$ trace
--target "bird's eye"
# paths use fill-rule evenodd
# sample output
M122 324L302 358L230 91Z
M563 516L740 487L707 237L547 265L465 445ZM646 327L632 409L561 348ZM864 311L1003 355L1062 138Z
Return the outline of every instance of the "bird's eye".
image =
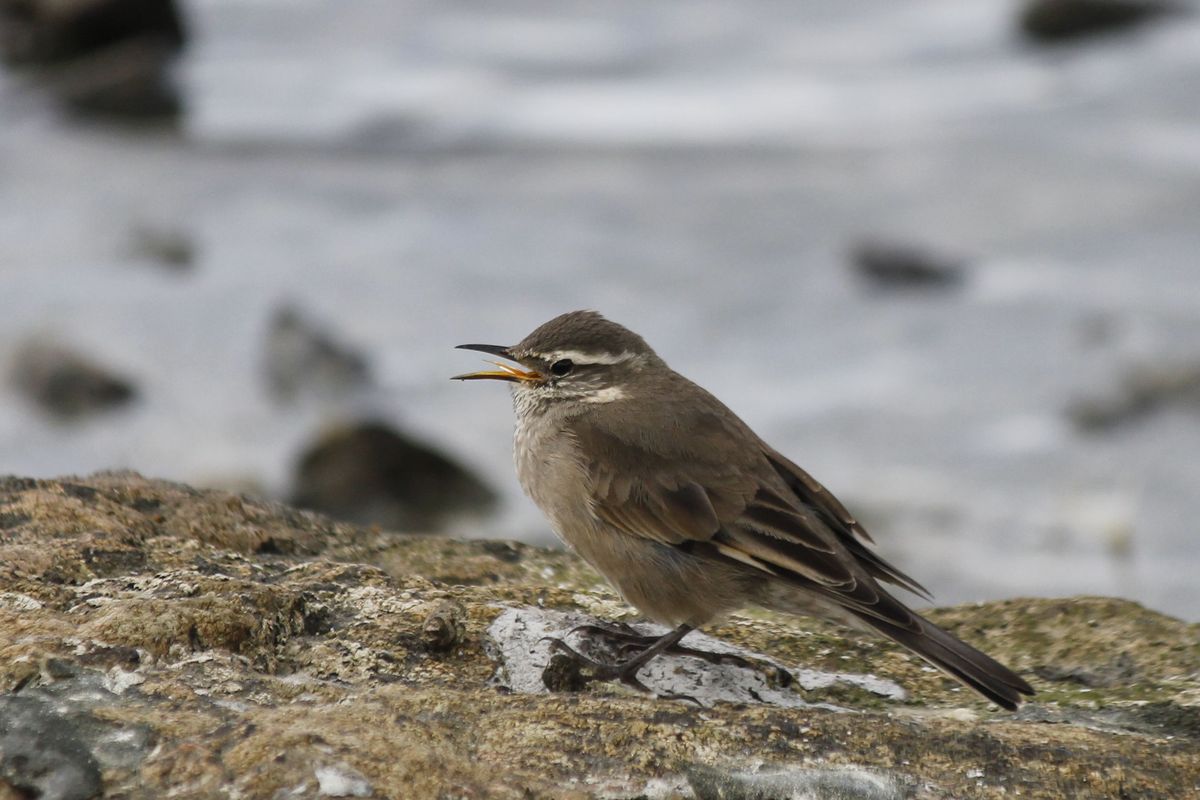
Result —
M570 359L562 359L553 363L550 368L551 373L556 376L563 376L567 374L573 369L574 365Z

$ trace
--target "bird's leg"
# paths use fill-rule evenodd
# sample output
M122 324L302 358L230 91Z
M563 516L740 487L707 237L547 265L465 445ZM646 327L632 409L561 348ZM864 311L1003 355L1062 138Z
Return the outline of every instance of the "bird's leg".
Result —
M585 624L574 627L566 635L582 634L604 638L610 641L628 642L632 641L641 643L647 646L657 640L659 637L639 634L634 628L627 623L619 621L615 621L607 625Z
M581 654L560 639L550 638L551 647L565 654L575 661L588 667L595 673L594 679L603 680L619 679L621 682L645 692L651 692L636 676L640 669L657 656L675 646L688 633L693 630L691 626L684 624L660 637L652 638L651 643L636 655L621 663L609 664L597 661ZM629 633L629 639L639 638ZM669 698L677 698L682 696L668 695ZM594 626L580 626L587 628ZM598 629L609 633L602 628Z
M661 640L661 636L639 634L628 624L617 622L615 628L599 625L587 624L578 626L572 629L568 634L584 634L601 638L614 645L614 649L618 657L632 656L652 646ZM675 643L659 652L666 654L697 658L716 665L729 664L744 668L754 668L753 664L745 658L729 653L721 653L694 649Z

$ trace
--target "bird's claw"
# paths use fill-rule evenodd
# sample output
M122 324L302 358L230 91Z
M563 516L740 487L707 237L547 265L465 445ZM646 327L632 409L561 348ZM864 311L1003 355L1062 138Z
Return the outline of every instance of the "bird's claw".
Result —
M583 677L583 684L594 681L607 681L618 680L625 685L647 694L652 694L659 699L691 702L698 706L704 705L692 696L672 692L657 693L637 678L637 672L646 664L635 656L620 663L612 664L599 661L584 655L561 639L547 636L538 641L549 641L552 650L562 653L579 665L587 668L592 674ZM593 627L603 631L599 626L580 626L580 628ZM569 633L574 633L580 629L576 628Z

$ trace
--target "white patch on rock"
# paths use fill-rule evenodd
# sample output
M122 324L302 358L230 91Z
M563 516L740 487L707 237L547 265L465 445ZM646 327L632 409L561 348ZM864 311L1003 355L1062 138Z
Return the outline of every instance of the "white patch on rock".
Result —
M103 687L114 694L123 695L127 689L145 682L145 677L137 671L127 671L117 667L112 667L105 675L102 682Z
M677 775L669 778L665 777L654 778L649 780L639 793L649 800L672 800L692 794L686 776ZM625 796L630 796L627 792Z
M855 798L859 800L899 800L911 796L908 779L858 767L815 767L806 765L795 769L774 770L761 772L725 771L708 767L695 768L687 771L688 780L697 797L747 797L812 799L821 798Z
M691 697L705 706L720 702L757 703L787 707L820 707L845 710L825 703L812 704L804 701L794 687L784 686L767 676L774 669L785 671L805 690L824 688L839 682L857 686L875 694L895 700L905 699L905 691L893 682L873 676L848 673L830 673L807 669L793 670L764 655L731 645L698 632L692 632L682 641L684 646L701 651L738 656L763 667L755 669L733 663L714 664L691 656L667 654L654 659L638 672L638 679L658 695L676 694ZM506 607L488 629L492 654L500 663L495 680L515 693L540 694L549 692L543 681L543 673L552 653L547 637L565 639L570 646L589 655L588 634L567 634L580 624L612 627L610 623L577 613L567 613L530 607ZM658 636L667 632L668 628L646 624L633 626L637 634ZM590 653L602 660L612 660L591 648Z
M0 608L5 608L17 611L34 611L42 608L43 604L39 601L27 595L13 592L0 592Z
M319 785L319 794L323 796L336 797L370 797L373 793L373 788L363 775L347 765L342 765L318 767L313 771Z
M358 614L368 619L372 619L384 615L396 615L403 614L421 605L424 601L414 598L411 592L402 592L397 596L393 590L375 586L358 586L347 591L345 602L355 608Z

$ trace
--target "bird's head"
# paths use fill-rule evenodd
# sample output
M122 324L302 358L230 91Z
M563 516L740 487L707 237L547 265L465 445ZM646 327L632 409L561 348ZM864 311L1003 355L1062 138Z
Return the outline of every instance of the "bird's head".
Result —
M645 368L660 361L655 353L639 335L593 311L574 311L559 316L543 324L514 346L466 344L457 347L492 354L513 363L493 362L498 369L481 371L455 376L459 380L493 379L511 382L516 398L543 402L608 403L629 398Z

